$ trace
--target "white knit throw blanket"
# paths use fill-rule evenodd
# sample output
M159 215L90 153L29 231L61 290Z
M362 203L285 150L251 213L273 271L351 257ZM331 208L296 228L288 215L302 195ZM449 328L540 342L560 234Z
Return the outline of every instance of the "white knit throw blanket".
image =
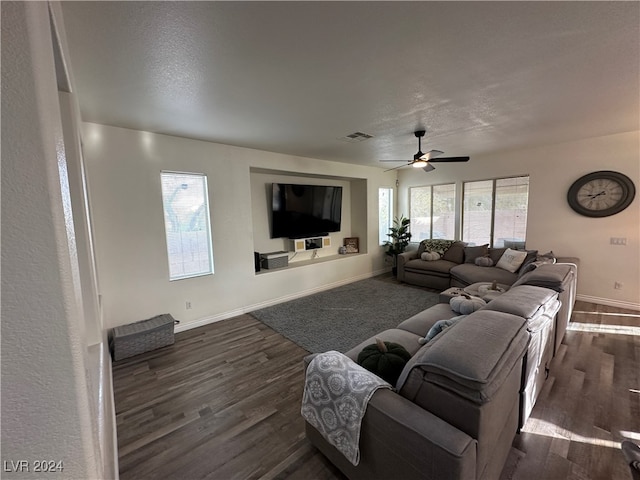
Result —
M307 368L301 413L305 420L318 430L329 443L335 447L354 465L358 465L360 458L359 446L360 428L368 402L378 388L391 388L391 385L354 362L348 357L336 351L331 351L316 355Z

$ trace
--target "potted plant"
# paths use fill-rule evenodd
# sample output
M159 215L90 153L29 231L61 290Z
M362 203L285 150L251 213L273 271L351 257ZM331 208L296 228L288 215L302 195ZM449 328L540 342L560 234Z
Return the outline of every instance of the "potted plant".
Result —
M411 234L409 230L410 226L410 219L401 215L399 218L395 216L393 224L387 236L390 238L384 244L386 251L385 253L393 258L393 268L392 266L393 275L397 275L397 255L404 252L409 244L411 238Z

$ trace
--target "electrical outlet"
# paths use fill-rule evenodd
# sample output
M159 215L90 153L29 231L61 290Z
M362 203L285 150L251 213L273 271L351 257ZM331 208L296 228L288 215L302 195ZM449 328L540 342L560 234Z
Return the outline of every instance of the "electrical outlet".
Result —
M190 301L186 301L185 304L185 306L187 310L192 308L192 305Z
M623 285L621 282L616 282L618 281L614 282L614 289L622 289Z
M610 240L610 244L613 245L626 246L627 244L627 238L623 237L611 237Z

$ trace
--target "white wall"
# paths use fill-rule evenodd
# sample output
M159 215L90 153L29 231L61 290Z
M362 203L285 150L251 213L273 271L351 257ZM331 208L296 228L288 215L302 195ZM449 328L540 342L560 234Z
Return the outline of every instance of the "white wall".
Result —
M640 310L640 191L627 209L619 214L604 218L590 218L579 215L570 208L566 200L567 191L573 182L584 174L599 170L614 170L626 174L635 182L636 189L640 189L640 132L636 131L519 151L505 152L488 156L474 156L467 164L436 164L436 170L429 173L407 169L400 170L399 211L409 215L408 190L410 186L456 182L466 181L525 174L530 175L529 211L527 229L527 247L545 251L553 250L557 255L580 257L578 291L580 299ZM610 245L610 237L627 237L627 246ZM619 290L614 289L614 282L621 282L624 287Z
M107 470L100 457L97 419L94 415L87 345L77 282L77 253L74 238L70 191L67 183L65 151L58 100L48 2L2 2L2 350L2 446L3 478L35 478L43 476L33 472L34 460L50 459L63 464L63 471L46 474L48 478L103 478ZM16 474L14 466L21 461L28 462L31 473Z
M94 227L97 267L105 324L110 327L150 317L160 313L170 313L181 322L180 329L197 326L211 321L226 318L272 303L369 276L385 268L383 249L377 246L377 198L379 186L389 186L396 177L379 169L290 156L151 133L87 123L83 125L84 154L87 166L91 211ZM344 230L338 235L371 237L367 255L341 256L338 260L255 274L253 252L262 248L279 250L284 247L282 240L269 240L268 225L261 216L267 211L264 181L291 179L291 174L318 182L325 178L351 182L350 189L370 207L365 216L363 207L351 205L351 212L345 212L346 225L351 224L351 233ZM169 282L160 182L161 169L205 173L208 177L215 275ZM363 191L360 179L366 179L367 188ZM192 308L187 310L185 304L191 301ZM280 178L274 171L282 171Z

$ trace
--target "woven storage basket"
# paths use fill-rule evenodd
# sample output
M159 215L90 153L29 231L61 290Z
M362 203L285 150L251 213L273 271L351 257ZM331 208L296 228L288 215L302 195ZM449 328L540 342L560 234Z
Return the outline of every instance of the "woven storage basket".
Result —
M288 253L285 251L281 251L277 252L266 253L261 255L262 259L262 267L266 269L273 269L280 268L288 266Z
M137 355L152 350L173 344L175 340L174 335L174 324L178 322L169 314L163 314L148 319L116 327L112 329L111 342L112 354L115 361Z

